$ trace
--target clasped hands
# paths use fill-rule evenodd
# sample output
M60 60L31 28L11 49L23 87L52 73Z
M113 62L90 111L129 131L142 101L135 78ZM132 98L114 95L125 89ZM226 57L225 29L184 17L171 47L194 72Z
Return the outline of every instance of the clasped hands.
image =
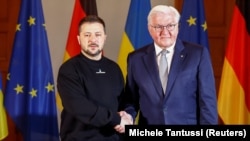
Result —
M121 116L121 123L120 124L115 126L114 128L117 132L122 133L126 132L125 131L125 125L132 125L133 123L133 119L131 115L124 111L121 111L117 113Z

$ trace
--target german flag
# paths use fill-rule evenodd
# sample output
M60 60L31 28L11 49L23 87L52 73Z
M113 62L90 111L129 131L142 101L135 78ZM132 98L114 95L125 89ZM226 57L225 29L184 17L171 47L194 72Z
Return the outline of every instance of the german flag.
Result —
M82 18L86 16L87 15L98 15L97 9L96 0L75 0L74 10L73 11L72 18L67 40L65 53L64 58L64 62L70 58L80 53L80 46L77 40L78 30L78 24ZM57 106L60 111L62 111L63 105L62 107L61 100L59 94L56 95Z
M97 15L97 10L96 1L94 0L75 0L75 4L73 13L71 23L67 41L65 54L64 57L64 61L65 61L74 56L80 53L80 47L76 37L77 37L78 33L78 24L81 19L87 15L88 15L92 14Z
M250 124L250 86L249 88L250 80L250 62L249 64L250 56L250 0L236 0L234 8L231 26L230 30L224 62L221 80L218 97L218 109L219 115L224 125L225 124Z

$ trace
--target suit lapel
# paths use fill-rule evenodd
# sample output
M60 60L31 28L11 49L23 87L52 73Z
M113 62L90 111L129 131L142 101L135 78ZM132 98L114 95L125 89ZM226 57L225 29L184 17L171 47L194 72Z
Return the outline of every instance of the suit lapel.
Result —
M178 75L181 68L181 66L183 62L186 57L187 54L186 53L184 50L184 47L181 41L179 40L177 40L175 47L175 51L173 56L170 70L168 77L167 88L166 90L167 96L168 97L175 81L177 76Z
M145 56L144 55L143 60L146 70L148 71L149 75L151 78L153 82L155 88L159 95L162 96L162 89L160 80L158 72L158 66L156 60L156 56L154 46L153 44L149 46L146 51L147 52Z

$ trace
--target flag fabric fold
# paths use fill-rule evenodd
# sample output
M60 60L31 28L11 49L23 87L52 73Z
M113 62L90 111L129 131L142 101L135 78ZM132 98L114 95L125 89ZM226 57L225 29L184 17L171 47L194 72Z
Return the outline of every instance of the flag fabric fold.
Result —
M207 29L207 25L205 15L204 5L204 1L202 0L184 0L183 3L181 14L180 25L179 30L180 28L179 34L180 35L178 35L180 39L191 42L203 45L205 47L209 50L209 45Z
M147 16L151 8L151 5L150 0L131 0L127 17L125 28L125 30L122 36L121 44L119 53L118 58L118 63L121 68L122 71L124 76L126 76L127 62L126 63L127 55L131 52L139 48L152 42L152 39L147 29Z
M7 113L10 117L16 127L15 132L19 132L22 136L24 141L59 141L59 136L56 105L54 82L47 36L41 0L22 0L15 36L14 43L6 86L4 101Z
M66 49L64 57L64 61L65 61L74 56L80 53L80 46L78 42L76 36L77 38L78 32L78 24L81 19L87 15L88 15L92 14L97 15L97 10L96 1L94 0L75 0L74 8L73 11L72 16L71 23L68 36L66 47Z
M96 0L80 0L81 6L83 10L86 14L87 15L98 15L97 7Z
M96 0L75 0L74 7L72 15L71 23L68 35L65 52L64 56L63 61L64 62L70 58L80 53L80 46L77 40L78 30L78 24L82 18L86 16L87 15L96 15L98 14L97 9ZM57 93L56 95L57 107L59 111L60 112L61 112L63 108L59 94Z
M0 140L3 140L8 134L7 120L6 116L6 112L4 107L3 98L4 97L3 92L3 90L2 77L0 73Z
M223 123L221 124L250 124L250 86L249 88L250 80L250 62L249 64L250 57L249 53L250 53L250 8L250 0L237 0L234 7L232 20L228 39L222 72L222 74L219 91L218 98L218 109L219 115Z

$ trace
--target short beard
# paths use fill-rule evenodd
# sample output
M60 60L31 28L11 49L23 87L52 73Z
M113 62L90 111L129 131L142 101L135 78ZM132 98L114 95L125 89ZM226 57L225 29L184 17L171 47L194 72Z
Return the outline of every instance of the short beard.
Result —
M92 53L87 50L83 50L86 54L92 57L95 57L102 53L102 49L98 49L96 53Z

